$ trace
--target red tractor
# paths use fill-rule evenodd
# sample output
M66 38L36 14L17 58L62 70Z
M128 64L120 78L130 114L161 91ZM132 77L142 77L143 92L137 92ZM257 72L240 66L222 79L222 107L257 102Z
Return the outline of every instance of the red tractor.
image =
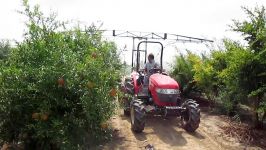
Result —
M163 71L162 61L163 57L163 47L162 43L155 41L149 41L145 40L138 43L137 50L133 50L132 55L132 66L133 68L134 57L133 53L136 52L136 66L134 71L130 75L130 76L125 78L122 84L122 88L125 94L123 98L124 110L124 114L131 117L131 127L134 132L138 133L143 131L145 126L145 116L148 114L159 114L163 116L168 116L181 117L182 122L181 122L184 129L189 132L193 132L199 127L200 119L200 110L197 103L191 99L182 100L181 96L179 84L172 78L165 73ZM143 42L144 44L151 43L158 44L161 46L160 67L158 68L151 69L152 73L149 79L149 82L146 86L144 83L144 70L140 68L140 53L144 52L145 62L146 63L147 50L140 50L140 46Z

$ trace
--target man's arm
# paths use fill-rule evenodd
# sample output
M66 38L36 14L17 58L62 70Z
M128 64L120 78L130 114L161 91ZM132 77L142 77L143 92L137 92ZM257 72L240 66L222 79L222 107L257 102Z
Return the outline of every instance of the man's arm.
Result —
M144 67L144 73L147 73L147 64L145 64Z
M155 62L154 67L155 68L159 68L161 66L159 64Z

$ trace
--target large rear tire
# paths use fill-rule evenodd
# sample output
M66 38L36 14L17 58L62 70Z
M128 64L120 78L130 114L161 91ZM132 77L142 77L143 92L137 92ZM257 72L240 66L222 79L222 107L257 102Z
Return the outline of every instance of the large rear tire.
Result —
M138 133L142 132L144 130L145 124L145 112L143 108L144 108L144 105L142 101L138 100L133 100L131 103L130 111L131 121L131 128L133 132Z
M182 112L181 119L183 128L188 132L195 132L195 130L199 127L200 119L200 109L198 108L198 104L193 100L192 99L188 99L183 103L182 107L186 109Z

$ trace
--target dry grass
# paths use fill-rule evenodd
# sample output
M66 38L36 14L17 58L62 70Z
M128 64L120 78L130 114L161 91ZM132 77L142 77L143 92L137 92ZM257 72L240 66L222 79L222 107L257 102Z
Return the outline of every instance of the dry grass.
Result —
M266 131L264 130L260 130L252 128L250 125L243 123L235 121L229 118L226 118L225 121L229 124L225 126L221 126L221 127L224 131L224 133L228 136L236 138L239 142L244 143L248 145L252 145L262 147L260 148L266 149Z

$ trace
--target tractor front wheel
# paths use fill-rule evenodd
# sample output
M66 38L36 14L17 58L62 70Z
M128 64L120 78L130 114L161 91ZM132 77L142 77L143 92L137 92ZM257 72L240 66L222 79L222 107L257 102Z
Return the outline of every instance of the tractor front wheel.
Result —
M133 100L131 104L130 110L131 122L131 128L134 132L139 133L143 131L145 126L145 113L143 107L144 109L144 103L139 100Z
M190 99L186 101L185 101L183 105L181 106L186 109L182 112L181 118L182 122L181 122L184 129L188 132L193 132L199 127L200 119L200 108L199 110L198 105L194 100Z

